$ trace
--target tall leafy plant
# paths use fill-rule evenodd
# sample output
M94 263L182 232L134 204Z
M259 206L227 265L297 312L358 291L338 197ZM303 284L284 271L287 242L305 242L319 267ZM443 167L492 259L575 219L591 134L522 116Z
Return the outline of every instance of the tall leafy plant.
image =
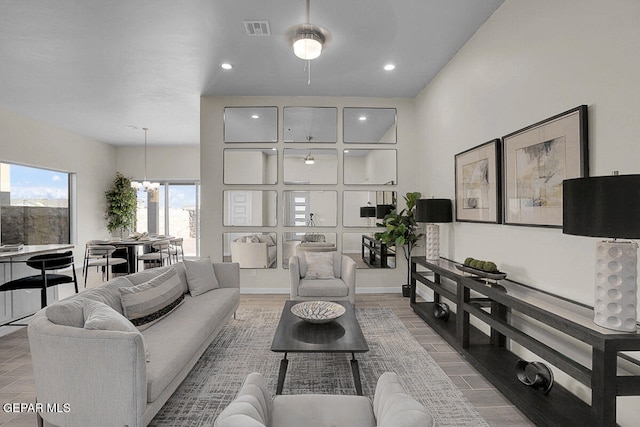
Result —
M131 180L123 175L118 171L111 187L106 193L107 206L106 210L107 228L110 233L119 230L122 236L126 230L133 230L135 225L137 201L135 189L131 187Z
M405 257L407 261L407 285L411 284L411 271L410 266L412 250L417 246L419 239L423 236L419 232L419 226L415 219L415 211L416 201L421 198L421 192L408 192L404 197L406 208L398 211L396 200L393 201L394 209L383 219L382 223L376 225L386 227L386 231L375 233L375 238L390 246L394 246L397 248L403 248Z

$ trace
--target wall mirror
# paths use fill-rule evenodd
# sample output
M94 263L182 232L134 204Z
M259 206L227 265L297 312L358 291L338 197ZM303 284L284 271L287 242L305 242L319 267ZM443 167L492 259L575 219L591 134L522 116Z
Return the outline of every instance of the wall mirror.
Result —
M389 213L394 207L395 191L343 191L343 225L346 227L376 227L377 223L381 222L385 215Z
M224 111L224 142L230 143L253 142L262 142L269 143L278 141L278 111L277 107L226 107Z
M395 247L388 247L375 240L373 231L370 233L342 233L342 253L354 259L357 268L361 269L382 268L396 268Z
M284 123L283 138L285 143L290 142L313 143L335 143L337 140L337 108L333 107L284 107Z
M344 151L344 184L373 185L392 185L397 184L397 161L396 150L388 149L348 149Z
M336 241L336 233L318 232L313 232L305 231L303 232L289 232L283 233L283 249L282 264L283 268L289 268L289 260L291 256L296 255L301 251L333 251L337 250Z
M355 108L347 107L343 109L344 129L343 139L345 143L366 143L395 144L397 141L397 114L395 108Z
M253 149L242 149L224 149L223 168L223 184L277 184L277 148Z
M257 269L276 268L277 262L277 236L275 232L264 233L259 231L253 232L235 232L223 233L223 262L238 262L241 269Z
M276 217L277 209L277 191L247 190L225 190L223 193L223 226L252 226L256 227L265 226L277 226L277 221Z
M283 225L297 227L335 227L337 224L337 191L301 191L285 190L283 193Z
M285 148L283 161L284 179L284 184L337 184L337 164L338 162L336 149L291 149Z

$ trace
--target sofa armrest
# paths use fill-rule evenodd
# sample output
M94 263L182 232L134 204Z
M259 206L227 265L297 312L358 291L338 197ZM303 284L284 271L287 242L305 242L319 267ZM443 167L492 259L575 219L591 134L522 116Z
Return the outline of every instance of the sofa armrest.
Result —
M374 413L377 423L377 427L391 426L396 427L426 427L433 426L434 422L432 417L425 407L410 396L406 394L395 373L387 372L382 374L378 380L374 396L373 407Z
M297 299L298 295L298 287L300 283L300 262L298 256L294 255L289 260L290 287L290 299Z
M236 398L219 414L214 424L214 427L265 427L270 424L272 409L272 400L263 376L259 373L255 372L248 375Z
M94 330L54 324L45 316L45 310L40 310L28 324L28 337L31 353L37 402L45 404L49 403L68 404L70 411L44 412L40 416L53 425L77 427L93 425L106 419L113 425L141 427L147 399L146 366L142 337L139 333L133 332Z
M349 289L348 293L350 302L355 306L356 302L356 264L354 260L346 255L342 255L341 272L341 278L345 283Z
M240 282L239 265L238 263L222 262L214 262L213 265L215 274L221 288L240 288Z

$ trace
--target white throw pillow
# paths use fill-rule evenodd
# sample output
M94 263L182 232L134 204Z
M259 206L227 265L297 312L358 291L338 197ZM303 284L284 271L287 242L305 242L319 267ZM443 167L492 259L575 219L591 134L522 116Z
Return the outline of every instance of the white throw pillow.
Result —
M311 252L305 251L304 255L307 265L305 277L307 279L333 279L335 278L333 262L333 252Z
M143 337L135 326L125 317L107 305L101 302L87 299L83 301L83 313L85 321L84 328L90 330L106 330L111 331L134 332L138 333L142 338L143 345L145 352L146 361L150 362L150 354Z
M184 261L186 269L188 286L190 294L193 297L200 295L211 290L218 289L220 286L214 271L211 259L208 257L196 261L188 260Z

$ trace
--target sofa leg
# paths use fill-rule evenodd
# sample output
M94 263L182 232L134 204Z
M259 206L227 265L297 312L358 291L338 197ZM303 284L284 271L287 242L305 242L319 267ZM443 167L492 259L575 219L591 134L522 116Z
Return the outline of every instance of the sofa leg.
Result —
M44 426L42 417L41 417L40 413L36 412L37 420L37 425L38 427L42 427Z
M233 316L234 320L236 320L236 313L235 310Z

